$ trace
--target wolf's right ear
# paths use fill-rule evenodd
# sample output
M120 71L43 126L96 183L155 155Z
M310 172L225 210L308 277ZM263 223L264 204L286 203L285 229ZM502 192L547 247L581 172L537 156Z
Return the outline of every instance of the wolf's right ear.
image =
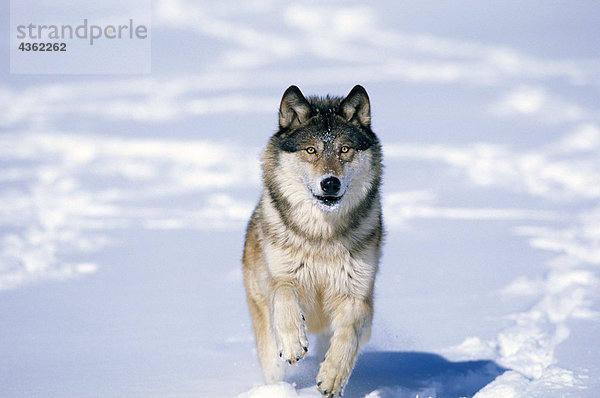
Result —
M311 107L310 105L298 87L294 85L292 85L284 92L280 106L279 113L279 124L281 129L286 129L296 127L307 121L311 113Z

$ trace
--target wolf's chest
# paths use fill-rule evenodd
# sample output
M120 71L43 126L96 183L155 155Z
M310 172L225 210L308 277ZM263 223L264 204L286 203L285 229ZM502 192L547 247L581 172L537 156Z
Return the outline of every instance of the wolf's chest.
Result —
M307 286L314 285L320 288L330 288L337 284L346 283L348 279L352 279L350 275L352 266L350 257L347 252L340 252L339 254L330 256L325 256L319 253L313 253L309 256L304 256L301 261L298 268L294 271L294 278L303 286Z
M295 284L309 297L317 297L325 300L329 297L337 297L346 296L365 297L369 295L373 284L377 264L371 264L355 259L345 250L341 250L333 256L325 256L317 254L303 259L303 261L293 274Z
M285 246L270 246L267 250L266 257L268 268L272 277L277 280L289 282L305 293L305 297L352 296L361 297L368 296L371 292L377 268L378 257L374 249L368 249L351 254L350 250L340 241L330 241L311 245L308 241L303 244L293 244Z

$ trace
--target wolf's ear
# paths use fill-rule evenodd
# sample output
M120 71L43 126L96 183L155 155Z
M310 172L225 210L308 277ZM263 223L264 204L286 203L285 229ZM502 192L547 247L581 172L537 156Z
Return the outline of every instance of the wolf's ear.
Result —
M356 85L350 92L347 97L343 99L339 106L338 111L341 115L343 117L350 122L363 127L370 127L370 104L368 95L365 89L361 85Z
M279 113L279 124L281 129L293 128L305 122L309 117L311 113L311 107L310 105L297 86L292 85L284 92L280 106Z

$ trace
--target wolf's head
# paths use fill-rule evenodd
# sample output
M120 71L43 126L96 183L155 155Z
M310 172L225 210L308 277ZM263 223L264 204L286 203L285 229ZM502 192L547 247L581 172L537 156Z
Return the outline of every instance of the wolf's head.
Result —
M272 138L270 144L273 160L265 159L265 173L270 163L277 166L277 170L270 170L277 184L273 180L271 185L290 202L299 203L309 198L323 210L336 210L346 202L352 206L362 201L372 188L378 188L381 171L379 142L370 126L370 105L368 95L362 86L356 85L345 98L328 96L324 98L314 97L305 98L297 86L290 86L284 93L279 110L279 130Z

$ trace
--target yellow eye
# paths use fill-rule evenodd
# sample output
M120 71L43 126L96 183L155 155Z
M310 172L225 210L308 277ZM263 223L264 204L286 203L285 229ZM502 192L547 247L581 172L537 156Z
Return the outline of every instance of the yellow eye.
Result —
M313 147L307 147L306 150L307 153L310 154L314 154L316 153L316 149Z
M350 148L349 146L345 146L345 145L341 147L341 153L345 153L349 152Z

